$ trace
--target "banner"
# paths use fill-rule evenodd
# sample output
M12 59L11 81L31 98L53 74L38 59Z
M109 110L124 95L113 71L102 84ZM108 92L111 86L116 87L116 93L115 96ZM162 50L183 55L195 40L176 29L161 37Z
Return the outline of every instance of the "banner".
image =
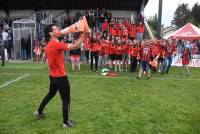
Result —
M193 55L192 58L191 62L189 64L190 67L200 67L200 55ZM172 64L172 66L182 66L182 60L180 55L176 55L178 56L173 57Z

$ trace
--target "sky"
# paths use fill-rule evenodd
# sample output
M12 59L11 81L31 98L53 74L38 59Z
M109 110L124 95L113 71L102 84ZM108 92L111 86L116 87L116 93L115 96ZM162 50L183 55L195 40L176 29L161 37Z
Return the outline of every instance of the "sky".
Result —
M172 25L171 24L171 20L173 19L174 13L177 8L179 4L186 3L188 4L190 9L192 9L193 5L198 2L198 4L200 4L199 0L163 0L162 17L162 24L164 24L164 27ZM158 16L158 8L159 0L149 0L149 1L146 6L144 12L145 17L149 18L147 17L151 16L155 16L156 13Z

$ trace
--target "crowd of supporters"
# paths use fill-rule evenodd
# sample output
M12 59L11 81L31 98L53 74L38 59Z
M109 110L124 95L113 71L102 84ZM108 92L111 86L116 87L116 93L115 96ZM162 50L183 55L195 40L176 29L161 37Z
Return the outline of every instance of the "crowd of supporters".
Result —
M64 27L68 26L79 20L82 15L86 16L88 23L91 29L90 35L86 38L81 48L76 50L70 51L67 59L71 60L72 66L72 70L74 70L76 64L78 67L78 71L80 71L80 62L85 61L90 64L90 72L98 72L99 68L103 68L105 67L115 71L126 71L135 72L137 68L139 68L139 72L138 78L139 80L144 72L147 74L147 78L151 77L150 72L159 72L160 74L169 73L170 68L172 63L172 58L176 55L183 59L182 61L183 65L187 70L187 74L189 77L190 73L188 67L189 62L192 54L200 54L200 45L198 41L180 41L168 39L169 40L152 40L142 36L145 30L143 21L143 17L139 15L135 18L113 18L111 13L106 11L105 9L99 10L98 8L95 10L86 11L83 13L77 12L74 18L68 18L67 23ZM44 51L46 43L42 33L41 33L34 39L33 46L34 61L39 61L44 60ZM76 33L72 34L66 35L59 40L67 43L71 43L76 42L79 37L81 33ZM157 67L150 65L151 61L155 60L156 59L158 63ZM23 49L22 54L23 59L26 59L25 53ZM22 45L25 44L22 40ZM130 62L130 67L127 66Z

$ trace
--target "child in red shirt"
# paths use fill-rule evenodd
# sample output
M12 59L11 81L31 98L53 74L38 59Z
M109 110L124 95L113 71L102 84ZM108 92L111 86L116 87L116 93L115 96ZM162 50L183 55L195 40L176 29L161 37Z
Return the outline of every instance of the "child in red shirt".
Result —
M191 52L189 47L185 46L184 46L182 54L182 69L183 67L182 71L183 69L183 74L185 74L185 70L187 70L187 75L189 78L190 74L189 67L188 66L191 60Z

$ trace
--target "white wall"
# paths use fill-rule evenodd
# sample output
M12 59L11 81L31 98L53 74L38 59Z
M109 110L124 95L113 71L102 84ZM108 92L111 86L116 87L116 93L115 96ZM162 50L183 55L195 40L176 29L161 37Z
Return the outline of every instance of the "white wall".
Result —
M10 17L11 18L25 18L29 16L29 15L35 11L32 10L11 10L9 11Z
M0 18L6 18L7 16L5 12L6 11L0 10Z
M112 17L118 17L122 18L127 17L131 17L132 14L132 12L135 17L137 13L136 11L127 11L113 10L107 10L112 13Z

